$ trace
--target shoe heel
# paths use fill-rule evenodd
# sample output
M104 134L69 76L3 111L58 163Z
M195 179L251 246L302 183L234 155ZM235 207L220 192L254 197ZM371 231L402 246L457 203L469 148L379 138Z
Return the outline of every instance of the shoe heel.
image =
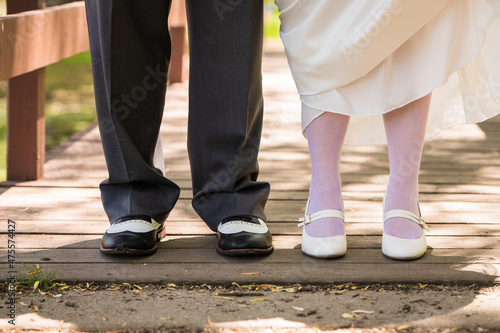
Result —
M158 227L156 235L156 241L159 242L164 238L166 237L166 229L165 229L163 224L159 227Z
M421 237L417 239L409 239L392 236L385 232L385 227L383 224L382 252L388 258L396 260L414 260L423 256L427 250L427 244L425 231L429 231L429 228L422 218L419 206L417 202L418 210L418 215L415 214L409 211L399 209L391 210L385 213L385 197L384 195L383 206L384 215L383 219L383 223L387 220L394 217L399 217L407 219L419 225L423 229Z

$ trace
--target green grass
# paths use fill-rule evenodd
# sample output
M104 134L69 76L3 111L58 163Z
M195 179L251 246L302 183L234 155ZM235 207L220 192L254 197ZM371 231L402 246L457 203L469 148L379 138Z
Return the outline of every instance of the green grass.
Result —
M34 291L38 290L44 292L49 290L55 282L55 276L56 270L52 271L41 268L38 264L34 265L33 263L32 267L28 267L27 265L23 264L26 270L26 274L20 267L18 277L16 283L19 288L17 289L30 289Z
M264 34L264 38L270 38L275 39L279 38L279 33L280 25L279 14L278 9L273 0L265 0L264 5L265 3L265 11Z

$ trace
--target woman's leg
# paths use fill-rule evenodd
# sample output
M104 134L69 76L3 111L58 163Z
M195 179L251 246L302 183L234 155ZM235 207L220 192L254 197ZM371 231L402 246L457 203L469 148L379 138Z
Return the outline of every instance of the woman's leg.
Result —
M395 209L401 209L410 211L418 215L418 180L426 125L431 95L430 94L384 115L384 122L388 144L388 150L390 170L390 176L386 194L385 212ZM386 234L400 238L415 239L421 237L423 231L419 225L407 219L398 217L388 219L384 226Z
M342 115L329 112L325 112L309 124L306 130L311 161L311 182L309 191L310 199L309 208L307 214L314 213L321 210L332 209L343 211L343 207L341 191L341 183L339 167L342 148L349 120L349 116ZM344 234L344 228L343 221L338 218L324 218L307 225L306 228L307 234L314 237L330 237ZM304 104L302 108L308 108Z

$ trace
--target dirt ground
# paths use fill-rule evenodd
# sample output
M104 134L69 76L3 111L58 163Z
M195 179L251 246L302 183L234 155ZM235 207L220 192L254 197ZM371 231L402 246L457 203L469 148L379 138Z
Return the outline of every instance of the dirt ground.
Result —
M15 306L15 326L9 323L9 302L6 283L2 287L0 310L0 328L5 332L26 332L34 330L61 332L109 331L120 332L319 332L327 331L350 332L500 332L500 286L399 285L357 285L351 284L314 286L308 285L277 286L268 284L220 286L198 285L193 286L120 284L100 285L84 283L75 285L57 284L47 292L27 290L18 291Z

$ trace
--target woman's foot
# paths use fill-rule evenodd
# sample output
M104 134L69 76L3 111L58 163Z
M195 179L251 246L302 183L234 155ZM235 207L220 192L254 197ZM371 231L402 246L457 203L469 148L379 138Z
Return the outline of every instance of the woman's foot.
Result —
M408 207L413 205L406 206L401 199L399 208L388 204L388 200L384 199L384 229L382 241L382 252L387 257L398 260L410 260L417 259L424 255L427 249L427 244L424 229L428 230L427 226L423 220L417 203L415 202L417 213L409 209L401 208L401 206ZM405 197L403 194L397 198Z
M310 214L306 214L304 218L299 219L300 222L299 227L303 227L301 248L303 253L309 256L317 258L334 258L344 256L347 250L347 245L345 232L343 226L344 216L343 211L334 209L323 209ZM312 225L316 225L316 229L311 229L319 233L319 236L314 236L309 233L308 227ZM313 211L309 209L310 199L309 199L306 206L306 212L310 212ZM325 232L321 228L326 226L329 236L325 236ZM342 225L340 228L337 221L341 221Z

